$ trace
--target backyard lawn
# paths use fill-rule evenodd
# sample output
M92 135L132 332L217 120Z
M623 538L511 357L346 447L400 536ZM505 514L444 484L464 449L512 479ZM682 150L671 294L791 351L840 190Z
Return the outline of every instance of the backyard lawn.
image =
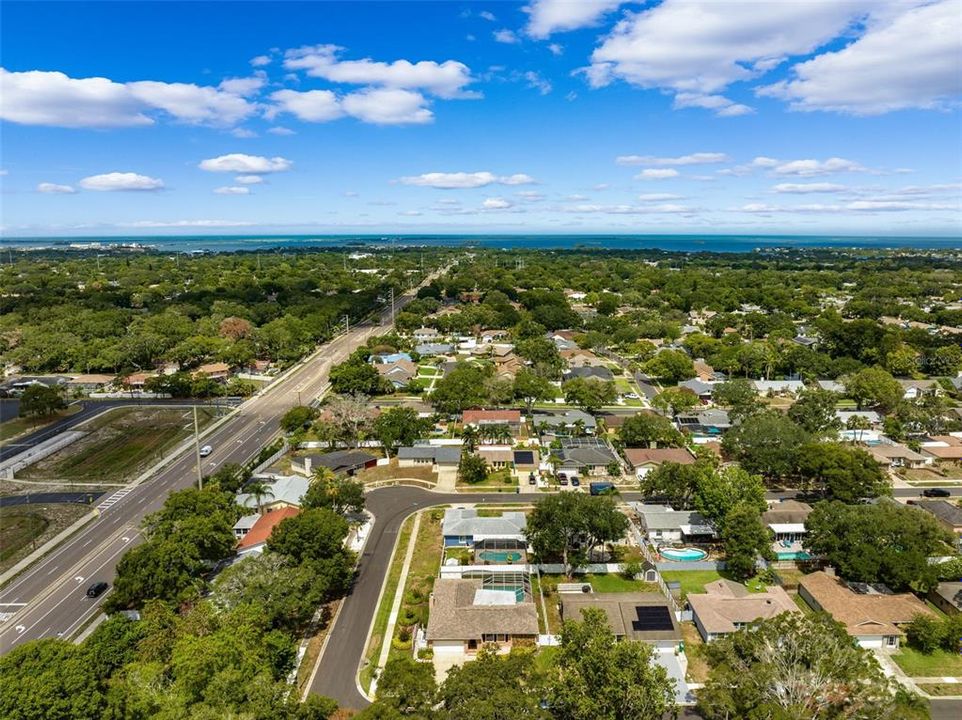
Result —
M681 583L681 598L684 599L690 593L703 593L706 584L722 578L732 579L725 571L707 570L679 570L677 571L665 571L661 574L666 583L676 581ZM743 582L750 592L764 592L766 584L756 577Z
M122 408L108 412L82 428L89 434L19 473L23 478L58 479L90 483L116 483L132 479L193 432L192 410L186 407L146 408ZM199 426L203 427L214 419L213 411L207 408L198 409Z
M892 655L892 660L910 677L957 677L962 676L962 655L941 650L937 650L931 654L927 655L907 646L903 645L897 654Z
M15 417L0 424L0 444L4 444L20 435L40 429L57 421L70 416L80 411L83 406L78 403L69 406L63 410L46 417Z

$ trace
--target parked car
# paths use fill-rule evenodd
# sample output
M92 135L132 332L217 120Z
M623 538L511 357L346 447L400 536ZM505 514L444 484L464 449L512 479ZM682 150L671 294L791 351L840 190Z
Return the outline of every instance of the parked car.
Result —
M559 484L567 486L568 482L568 478L566 474L567 473L558 473L557 476L559 483Z
M573 487L579 487L580 485L580 481L578 477L574 476L570 480L572 488Z
M951 493L947 490L942 488L926 488L922 493L923 496L931 498L943 498L950 497Z
M206 445L200 448L199 453L201 457L207 457L214 451L211 445Z
M638 394L633 392L629 392L624 395L625 398L628 399L632 400L636 400L640 399L639 395Z
M105 592L109 586L107 582L101 581L93 583L87 590L85 595L89 598L95 598Z
M534 473L532 472L533 473L529 473L528 480L528 484L531 485L536 485L537 483L537 479Z

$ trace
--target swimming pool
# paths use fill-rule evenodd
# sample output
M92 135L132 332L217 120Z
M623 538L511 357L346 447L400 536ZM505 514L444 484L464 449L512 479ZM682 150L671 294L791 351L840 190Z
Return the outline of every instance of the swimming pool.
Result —
M789 551L787 552L776 552L776 556L778 560L810 560L814 557L806 551Z
M669 560L686 562L687 561L696 561L701 560L707 557L707 552L703 550L695 548L664 548L659 550L660 555L664 558Z
M489 550L484 550L479 553L479 558L485 561L498 563L517 562L522 559L522 554L517 551Z

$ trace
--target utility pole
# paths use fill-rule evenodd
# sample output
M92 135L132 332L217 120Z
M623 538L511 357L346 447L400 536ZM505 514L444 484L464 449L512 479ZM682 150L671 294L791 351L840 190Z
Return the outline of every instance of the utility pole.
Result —
M391 323L393 326L395 319L395 295L393 285L390 289L390 309Z
M197 406L194 404L193 409L194 435L195 443L195 454L197 473L198 489L202 491L203 487L199 438L199 431L197 411Z
M350 329L349 324L349 315L347 314L346 313L344 317L345 321L345 334L349 333Z

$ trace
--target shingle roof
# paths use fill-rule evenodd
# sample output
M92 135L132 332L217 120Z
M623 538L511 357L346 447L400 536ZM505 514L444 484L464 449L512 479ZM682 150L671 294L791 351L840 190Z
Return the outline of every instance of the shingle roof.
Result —
M565 593L560 596L562 608L562 617L566 620L581 620L581 614L585 608L598 608L605 613L610 628L616 636L645 641L681 640L681 631L666 598L660 593ZM639 607L664 607L667 611L667 620L672 628L663 630L641 630L637 627Z
M962 527L962 508L945 500L932 500L930 501L916 501L916 506L930 513L947 525L954 527Z
M935 591L941 597L958 609L962 610L962 582L940 582Z
M419 446L402 447L398 449L397 455L398 459L431 459L438 464L459 464L461 455L461 446L443 446L417 445Z
M628 448L623 451L626 458L633 467L637 467L648 464L660 464L666 462L671 462L681 464L691 464L696 460L687 448Z
M567 370L564 374L564 379L567 380L575 378L594 379L608 381L613 380L613 374L611 370L606 367L596 366L588 366L584 367L577 367Z
M456 536L461 537L472 536L499 537L515 537L523 534L526 527L526 515L522 512L505 512L500 516L479 516L477 510L473 508L449 508L445 512L442 524L442 535L447 536Z
M427 634L428 641L449 640L481 640L484 634L502 633L514 636L534 636L538 634L538 615L533 602L523 602L510 605L488 604L475 604L475 600L482 588L481 580L450 579L442 578L435 582L431 598Z
M693 611L707 633L714 634L732 633L736 630L736 623L743 624L774 617L785 612L801 612L799 608L781 587L769 587L765 593L748 593L745 586L721 580L705 585L706 594L688 594L687 599Z
M267 505L280 502L292 505L299 505L310 484L310 480L304 477L294 476L286 476L275 479L270 485L271 494L264 497L262 502ZM257 503L254 497L247 493L237 494L236 501L241 507L256 508Z
M354 450L342 450L319 455L312 455L308 456L311 460L312 466L323 466L335 471L347 469L352 469L360 467L373 460L377 460L376 456L366 452Z
M927 606L915 596L907 593L889 595L860 594L854 592L838 579L820 571L804 576L800 582L800 587L805 589L823 609L844 625L851 635L877 636L902 634L897 625L909 622L917 614L932 614Z
M789 499L775 504L768 509L762 516L763 522L766 524L804 523L805 520L812 511L812 507L806 503Z

